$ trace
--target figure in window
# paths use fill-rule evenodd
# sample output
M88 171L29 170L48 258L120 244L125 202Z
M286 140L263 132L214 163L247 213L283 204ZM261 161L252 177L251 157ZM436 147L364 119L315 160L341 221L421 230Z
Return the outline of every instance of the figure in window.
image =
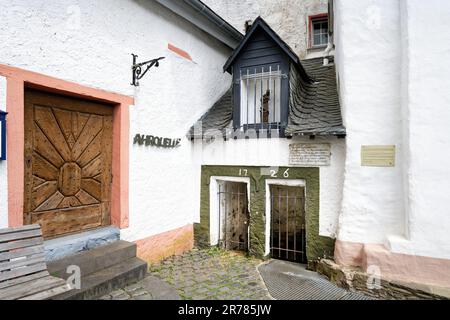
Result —
M270 90L267 90L265 94L263 95L262 100L262 111L261 109L262 117L262 123L269 123L269 110L270 94Z

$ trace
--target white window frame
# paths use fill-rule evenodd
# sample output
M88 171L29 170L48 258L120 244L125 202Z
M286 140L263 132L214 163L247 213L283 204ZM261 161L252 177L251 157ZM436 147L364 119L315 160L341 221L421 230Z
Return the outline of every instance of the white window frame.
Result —
M254 70L251 74L252 68L247 68L247 74L241 74L240 85L240 126L241 128L246 125L253 126L261 125L263 123L261 118L262 98L263 93L269 88L271 95L269 102L269 120L266 124L274 124L281 123L281 108L282 80L283 76L279 67L278 70L272 70L271 67L269 72L255 72L258 70ZM255 95L254 90L255 82L256 80L256 108L255 105ZM248 88L250 88L252 93L248 94ZM262 93L261 90L261 79L262 81ZM269 86L266 85L269 80Z

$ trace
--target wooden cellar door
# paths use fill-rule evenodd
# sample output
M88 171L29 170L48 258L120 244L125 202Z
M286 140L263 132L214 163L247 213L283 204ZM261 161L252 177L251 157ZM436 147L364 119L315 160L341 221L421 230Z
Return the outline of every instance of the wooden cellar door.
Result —
M112 147L112 106L26 89L25 96L25 173L24 224L40 224L45 238L50 238L100 227L110 224L110 206L112 173L111 169Z
M246 183L227 182L219 183L219 198L220 236L220 243L222 247L228 250L248 251L248 238L249 218L247 189Z

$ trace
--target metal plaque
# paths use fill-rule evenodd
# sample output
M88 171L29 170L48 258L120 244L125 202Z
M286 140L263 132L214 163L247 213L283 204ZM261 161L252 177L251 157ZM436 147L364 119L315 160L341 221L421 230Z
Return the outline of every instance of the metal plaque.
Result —
M329 166L331 161L331 145L326 143L320 144L290 144L290 154L289 159L290 165L307 166Z
M395 167L395 161L396 145L374 145L370 146L361 146L361 166L386 167Z

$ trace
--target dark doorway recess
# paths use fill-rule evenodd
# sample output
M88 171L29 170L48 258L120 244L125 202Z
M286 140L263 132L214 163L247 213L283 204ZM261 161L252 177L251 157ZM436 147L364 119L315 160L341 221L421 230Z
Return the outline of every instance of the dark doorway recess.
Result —
M306 250L305 203L305 189L302 187L294 187L274 185L270 187L271 203L271 254L272 258L286 260L301 263L307 263Z
M247 183L229 182L221 182L219 185L219 190L218 195L219 199L220 239L219 244L225 249L229 250L248 251L248 239L249 219L247 185Z

